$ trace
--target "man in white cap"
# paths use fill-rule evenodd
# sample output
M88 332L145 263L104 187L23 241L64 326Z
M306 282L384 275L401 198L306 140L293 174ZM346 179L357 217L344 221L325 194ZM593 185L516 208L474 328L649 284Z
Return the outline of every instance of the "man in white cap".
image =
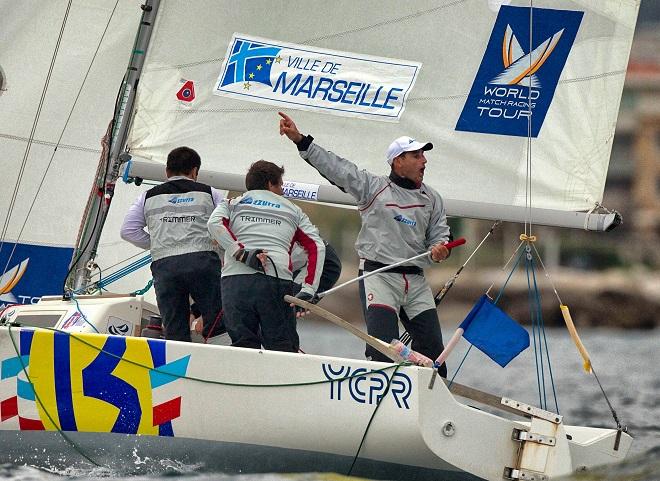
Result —
M360 274L405 260L429 250L431 255L369 277L361 281L360 292L368 333L388 343L399 336L398 320L401 313L401 321L411 336L413 349L433 359L437 358L443 349L442 337L435 304L431 290L424 277L423 268L448 257L449 251L443 244L449 240L450 234L442 199L435 190L423 183L426 161L425 152L434 148L430 142L419 142L409 137L399 137L387 148L386 159L391 168L390 176L379 176L361 169L353 163L317 145L311 136L302 135L291 118L280 111L280 134L285 135L297 145L300 155L323 176L356 199L361 219L361 228L355 245L360 259ZM390 360L367 345L366 354L369 359L386 362ZM439 369L441 375L446 376L446 365Z

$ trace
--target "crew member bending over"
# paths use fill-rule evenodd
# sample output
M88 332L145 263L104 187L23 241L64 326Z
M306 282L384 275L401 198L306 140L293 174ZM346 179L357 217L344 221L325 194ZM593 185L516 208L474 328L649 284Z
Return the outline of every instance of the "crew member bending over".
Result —
M150 249L153 260L151 266L157 302L165 329L166 339L191 342L189 322L190 306L190 296L194 300L205 322L203 334L207 338L222 334L225 329L219 314L221 310L220 270L221 266L217 248L209 237L206 224L214 207L223 201L223 193L207 185L197 182L201 161L200 156L192 148L180 147L169 152L166 167L167 181L141 194L129 210L121 228L121 238L143 249Z
M300 244L307 253L306 275L296 297L309 301L313 300L319 281L324 262L325 247L317 229L300 208L282 196L282 176L285 170L271 162L261 160L252 164L246 176L246 186L248 190L243 196L223 202L213 212L208 223L208 229L211 235L225 250L222 284L224 319L233 346L260 349L262 342L265 349L295 352L299 350L299 340L296 330L296 311L283 300L284 295L293 293L290 253L294 243Z

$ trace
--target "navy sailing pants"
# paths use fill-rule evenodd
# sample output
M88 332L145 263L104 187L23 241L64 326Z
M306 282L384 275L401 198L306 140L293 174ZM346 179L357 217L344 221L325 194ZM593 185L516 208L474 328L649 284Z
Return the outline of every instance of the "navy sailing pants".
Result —
M264 349L293 352L297 352L299 347L299 340L296 328L295 310L283 300L284 295L293 295L293 281L279 279L259 273L251 274L226 276L222 278L222 289L225 325L232 340L232 346L260 349L263 343Z
M172 340L191 341L189 320L190 316L190 303L189 296L196 303L203 317L205 327L216 320L222 308L220 271L221 265L218 254L211 251L204 251L166 257L152 262L151 267L157 301L166 335L166 339ZM212 335L220 334L226 330L220 318Z

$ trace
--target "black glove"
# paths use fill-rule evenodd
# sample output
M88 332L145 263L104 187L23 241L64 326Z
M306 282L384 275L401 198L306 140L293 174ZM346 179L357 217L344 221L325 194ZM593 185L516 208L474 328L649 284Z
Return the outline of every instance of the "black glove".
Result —
M295 296L295 298L308 302L312 304L315 304L319 302L320 298L314 294L309 293L301 290ZM302 307L296 305L295 308L296 314L301 313L306 313L306 308Z
M257 256L265 251L262 249L258 249L250 251L243 249L239 249L235 255L235 259L260 272L264 272L264 267L260 260Z

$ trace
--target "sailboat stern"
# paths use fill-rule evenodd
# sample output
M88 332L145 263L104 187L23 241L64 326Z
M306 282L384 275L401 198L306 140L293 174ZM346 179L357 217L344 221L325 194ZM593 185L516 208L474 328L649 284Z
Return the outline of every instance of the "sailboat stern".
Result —
M532 479L543 481L570 474L583 465L575 462L573 447L560 415L501 397L501 408L509 412L518 411L520 415L531 417L531 421L517 421L487 412L474 406L458 402L444 383L436 382L433 387L420 394L420 417L424 439L436 455L461 470L472 473L486 480L517 479ZM589 467L607 461L604 456L593 460ZM580 455L580 463L585 463L590 454L584 450L584 459ZM628 449L622 445L622 450Z
M575 471L581 471L603 465L617 463L623 461L627 455L631 447L633 439L630 435L625 432L619 432L615 429L611 429L576 426L566 426L566 430Z

